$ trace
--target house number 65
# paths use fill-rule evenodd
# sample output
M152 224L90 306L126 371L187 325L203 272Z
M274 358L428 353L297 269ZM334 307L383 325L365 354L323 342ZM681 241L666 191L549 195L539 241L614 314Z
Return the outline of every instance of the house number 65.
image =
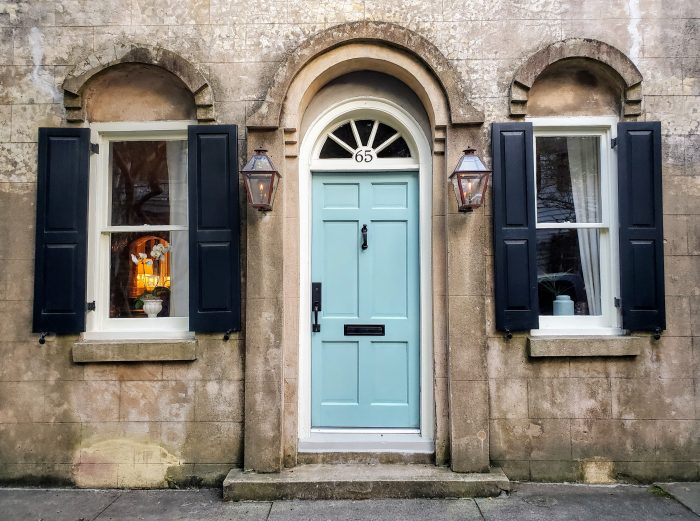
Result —
M375 156L374 151L370 148L360 148L355 151L354 156L354 160L359 163L363 163L363 162L367 163L372 162Z

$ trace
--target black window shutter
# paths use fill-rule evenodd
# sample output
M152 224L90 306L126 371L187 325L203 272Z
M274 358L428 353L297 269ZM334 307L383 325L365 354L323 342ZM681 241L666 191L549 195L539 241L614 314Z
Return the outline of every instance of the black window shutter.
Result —
M493 190L494 254L496 329L502 331L519 331L537 328L539 323L538 316L536 249L533 137L532 123L492 123Z
M661 122L618 122L618 181L620 228L620 273L623 328L636 331L653 331L666 329L665 319L662 204L661 153Z
M90 129L82 128L40 128L38 146L37 204L33 322L33 332L52 332L58 334L78 333L84 331L86 306L86 259Z
M239 242L240 230L237 143L237 127L233 125L189 126L188 131L189 221L190 253L190 330L198 332L222 332L230 330L238 331L241 327L240 250Z

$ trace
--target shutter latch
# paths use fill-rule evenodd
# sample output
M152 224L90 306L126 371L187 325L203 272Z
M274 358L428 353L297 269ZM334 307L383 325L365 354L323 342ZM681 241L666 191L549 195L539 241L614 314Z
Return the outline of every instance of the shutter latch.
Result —
M41 332L39 338L38 342L40 345L44 345L46 342L46 338L49 334L49 332Z
M660 327L656 327L653 334L653 338L656 340L658 340L662 337L661 336L662 331Z
M87 302L87 311L95 311L96 309L96 303L94 300L90 302Z
M511 340L513 336L511 331L509 328L505 328L504 335L503 335L505 340Z
M621 302L620 298L616 298L618 297L614 298L614 307L619 308L621 307Z
M618 143L617 138L612 138L611 141L611 148L616 148Z
M97 143L90 143L89 148L91 154L99 154L99 144Z

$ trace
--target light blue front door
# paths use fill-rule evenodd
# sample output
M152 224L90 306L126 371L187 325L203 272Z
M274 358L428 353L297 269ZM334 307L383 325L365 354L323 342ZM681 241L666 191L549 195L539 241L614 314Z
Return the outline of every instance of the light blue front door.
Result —
M419 428L420 377L418 187L417 172L396 173L313 173L312 264L312 281L321 284L320 332L312 332L312 427L383 428ZM362 232L366 225L366 242Z

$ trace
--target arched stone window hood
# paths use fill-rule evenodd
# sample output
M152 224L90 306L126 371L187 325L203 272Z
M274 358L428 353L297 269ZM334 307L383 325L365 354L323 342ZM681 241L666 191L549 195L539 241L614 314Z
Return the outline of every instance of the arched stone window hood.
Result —
M570 84L577 83L584 89L587 84L595 83L596 90L606 90L618 97L617 103L621 106L615 112L625 117L635 117L641 115L642 105L642 75L632 61L621 51L603 42L590 39L567 39L550 45L533 54L516 72L511 83L509 100L511 117L523 117L531 114L533 107L529 107L536 92L536 84L556 83L557 78L570 78ZM578 111L572 104L568 111ZM581 111L587 107L578 107Z
M462 82L444 55L430 42L418 34L393 23L365 21L334 26L313 36L292 52L276 73L263 100L254 106L247 122L248 130L271 130L283 127L287 135L295 132L309 102L322 87L335 78L356 71L377 71L396 77L414 91L425 107L432 125L439 132L448 125L470 125L483 123L483 114L468 102L469 96ZM372 46L372 52L367 52L367 45Z
M425 291L434 317L448 316L447 306L446 219L457 219L465 234L452 234L464 244L479 244L482 225L473 225L485 218L482 212L469 222L458 217L454 198L448 198L447 176L460 156L465 142L485 152L488 136L482 127L484 115L469 103L470 95L459 74L435 45L413 31L392 23L363 21L334 26L311 37L289 54L272 79L263 97L246 116L248 155L256 148L267 148L281 175L274 211L263 214L248 208L246 220L247 273L258 271L260 257L265 257L265 277L246 277L246 394L245 417L261 419L245 423L244 468L264 472L277 472L284 466L293 466L297 463L300 381L284 375L297 374L301 338L299 328L302 282L301 270L310 266L301 250L309 242L300 238L309 230L305 210L309 175L308 155L300 154L302 143L308 144L309 112L321 108L324 87L352 76L361 84L380 73L411 91L425 116L424 152L418 155L423 173L420 192L426 217L422 222L440 238L426 241L425 255L436 267L431 289ZM434 439L436 463L445 465L452 450L454 469L480 469L488 466L488 449L482 452L478 463L460 462L456 456L461 449L455 445L468 438L460 426L448 424L449 408L447 395L441 393L435 401ZM424 345L437 346L429 358L436 359L429 381L447 381L446 320L426 330L431 340ZM469 287L485 287L483 270L470 270L464 265L464 279ZM480 341L470 341L470 347L485 349L485 334ZM261 318L285 316L284 321Z
M214 101L209 82L193 64L175 53L163 48L140 44L116 44L98 53L92 54L70 72L63 83L66 118L68 122L78 123L86 120L86 106L85 91L89 84L99 81L99 75L119 69L126 70L130 67L141 67L154 76L174 75L183 85L183 90L187 90L194 100L195 112L192 116L200 122L215 121Z

